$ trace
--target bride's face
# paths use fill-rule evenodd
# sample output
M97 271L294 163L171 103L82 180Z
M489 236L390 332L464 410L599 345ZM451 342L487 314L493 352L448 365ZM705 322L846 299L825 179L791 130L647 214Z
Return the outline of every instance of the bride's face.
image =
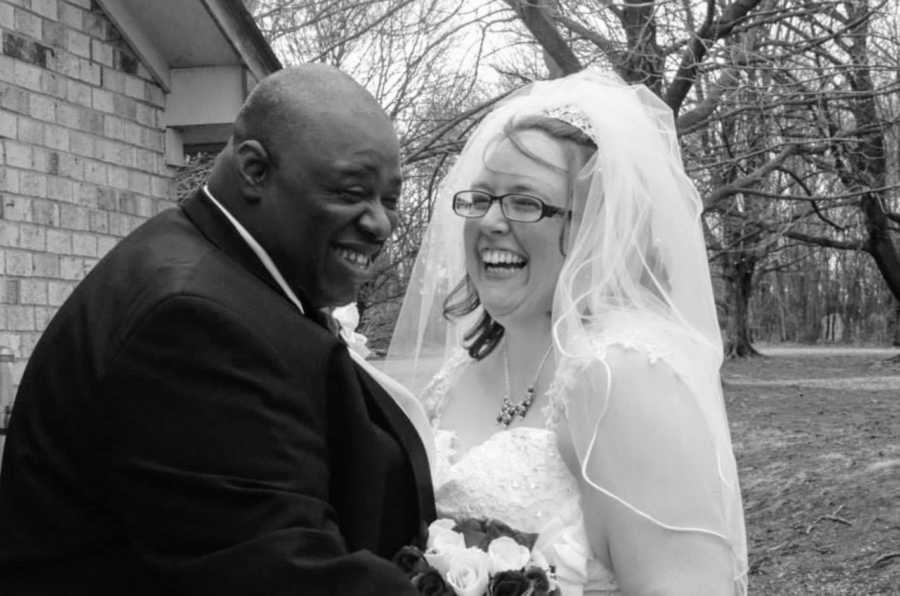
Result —
M464 227L467 271L474 284L481 302L492 317L505 326L513 324L516 318L549 315L556 283L564 258L560 249L560 240L567 218L563 215L549 217L530 223L511 221L504 217L499 202L494 202L482 218L466 220ZM539 130L525 130L518 133L517 138L520 144L543 161L538 161L526 155L509 140L505 138L493 144L486 153L484 166L470 188L486 191L497 196L509 193L520 193L537 197L550 206L566 208L568 192L566 153L561 142Z

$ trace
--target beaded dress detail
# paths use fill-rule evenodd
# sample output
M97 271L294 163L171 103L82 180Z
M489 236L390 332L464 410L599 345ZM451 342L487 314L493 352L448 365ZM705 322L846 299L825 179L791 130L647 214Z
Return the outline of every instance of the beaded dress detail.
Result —
M453 379L470 360L464 352L449 360L425 391L423 400L435 430L436 450L433 469L436 505L439 517L462 518L495 518L519 530L540 534L535 547L555 564L564 596L618 594L614 578L592 555L585 530L578 483L560 454L555 431L551 428L516 427L499 430L485 441L463 453L457 453L455 432L440 428L440 417Z

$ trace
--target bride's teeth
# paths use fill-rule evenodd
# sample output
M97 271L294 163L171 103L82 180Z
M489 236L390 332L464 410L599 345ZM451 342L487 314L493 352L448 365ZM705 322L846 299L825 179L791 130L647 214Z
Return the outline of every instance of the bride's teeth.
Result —
M482 259L486 266L492 266L505 265L512 266L523 266L525 263L524 259L513 253L507 251L490 249L482 251Z

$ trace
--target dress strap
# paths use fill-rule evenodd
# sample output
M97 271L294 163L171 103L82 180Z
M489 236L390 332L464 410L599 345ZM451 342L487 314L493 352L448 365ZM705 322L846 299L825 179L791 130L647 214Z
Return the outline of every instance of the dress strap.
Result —
M427 415L433 427L437 427L441 416L447 403L451 387L458 376L472 360L468 353L460 349L453 352L447 359L438 372L431 380L423 391L421 399Z

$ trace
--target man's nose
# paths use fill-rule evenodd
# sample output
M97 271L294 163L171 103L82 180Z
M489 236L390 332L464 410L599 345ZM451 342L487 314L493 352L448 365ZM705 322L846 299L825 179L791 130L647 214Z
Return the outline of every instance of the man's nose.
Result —
M499 201L494 201L489 207L487 211L480 220L480 224L483 230L489 233L504 233L509 230L509 221L503 213Z
M379 201L373 201L359 219L361 228L369 234L373 240L380 242L385 242L392 232L396 221L396 216L391 212Z

